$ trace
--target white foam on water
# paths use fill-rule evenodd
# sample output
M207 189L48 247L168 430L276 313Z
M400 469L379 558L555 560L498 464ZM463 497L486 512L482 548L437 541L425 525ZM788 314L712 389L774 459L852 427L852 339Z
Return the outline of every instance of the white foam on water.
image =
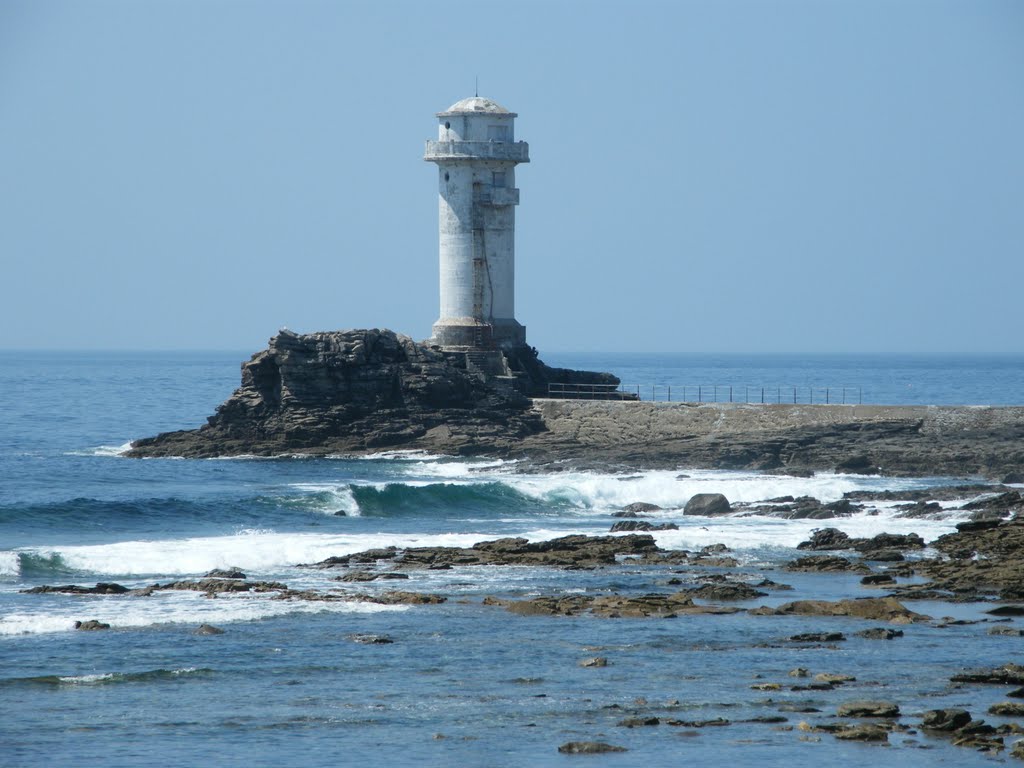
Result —
M0 616L0 636L44 634L74 630L75 621L94 620L109 624L112 629L138 628L167 624L221 624L258 620L277 616L326 612L345 613L372 613L408 610L409 606L340 601L322 602L295 600L276 600L265 594L220 595L216 600L209 600L200 592L159 592L150 597L70 597L66 605L41 607L38 611L24 611Z
M312 563L334 556L349 554L373 548L432 546L467 546L495 536L483 533L345 535L302 533L278 533L271 531L249 530L230 536L120 542L100 545L70 545L16 550L46 557L59 556L67 568L101 576L144 577L200 575L216 568L240 568L249 573L279 573L299 563Z
M622 476L587 472L575 472L528 475L474 475L475 482L503 482L527 496L545 502L560 502L576 508L580 511L602 514L617 510L633 502L647 502L669 509L680 509L697 493L722 493L732 502L756 502L787 495L798 496L812 496L826 503L840 499L848 491L887 488L895 489L921 487L927 483L921 480L870 477L821 473L809 478L714 470L695 470L684 472L659 470Z
M310 500L310 507L328 515L333 515L338 512L344 512L346 516L359 516L361 511L349 484L343 484L296 483L288 486L303 493L324 497L323 500Z
M14 577L18 575L20 571L19 553L15 551L0 551L0 577Z
M132 440L117 446L103 445L94 447L89 449L66 452L64 455L75 456L118 457L122 456L131 448Z
M495 460L459 461L448 460L444 461L422 461L415 464L410 470L426 475L432 478L441 478L453 480L466 480L472 483L502 481L508 481L509 473L514 467L517 461ZM505 470L496 476L495 471Z

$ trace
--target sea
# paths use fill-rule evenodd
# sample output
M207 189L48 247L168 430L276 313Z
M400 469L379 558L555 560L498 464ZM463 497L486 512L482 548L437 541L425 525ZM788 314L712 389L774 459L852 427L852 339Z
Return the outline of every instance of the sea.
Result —
M143 597L23 593L33 586L114 582L130 588L202 576L213 569L239 568L252 580L282 581L294 589L382 592L397 582L338 583L336 571L301 567L330 557L390 546L460 545L511 535L537 541L573 534L605 535L622 506L642 501L660 506L652 522L673 521L680 528L653 533L661 547L693 550L724 543L752 583L769 576L795 587L739 606L771 605L811 594L824 600L866 595L857 575L786 574L777 569L822 522L737 514L720 519L684 518L680 510L695 493L721 492L736 504L789 495L836 501L847 491L914 488L968 482L979 478L892 478L822 473L807 478L692 468L613 474L525 470L515 462L398 452L355 458L128 459L121 455L132 439L199 425L236 388L244 352L0 352L0 766L62 766L97 761L106 766L405 766L717 765L976 766L1012 761L1006 753L984 754L921 734L912 727L923 710L959 705L997 725L1005 720L984 714L1006 691L950 685L949 677L962 668L1024 661L1024 639L988 635L982 605L915 603L912 609L951 620L903 627L906 636L893 641L856 639L858 620L721 615L654 619L518 616L482 600L543 595L670 592L716 578L716 569L619 566L593 570L469 566L412 573L400 588L445 596L440 606L274 599L276 593L206 596L174 590ZM578 353L544 356L550 365L607 370L646 393L741 399L827 397L890 404L1024 404L1024 358L829 356L657 356ZM889 746L843 742L810 727L833 719L836 704L849 699L898 699L909 731L892 734ZM952 530L968 513L950 507L928 518L904 519L892 503L878 503L867 511L826 523L855 536L916 532L929 541ZM856 676L842 692L793 691L794 668ZM593 756L562 755L557 747L572 741L601 741L629 751ZM801 631L846 633L847 642L796 647L783 640ZM659 717L661 725L629 728L618 723L632 715ZM76 631L76 620L109 623L108 631ZM605 667L580 666L595 655L609 660ZM367 635L384 636L390 643L357 643ZM783 684L772 692L750 687L764 682ZM196 634L203 623L224 634Z

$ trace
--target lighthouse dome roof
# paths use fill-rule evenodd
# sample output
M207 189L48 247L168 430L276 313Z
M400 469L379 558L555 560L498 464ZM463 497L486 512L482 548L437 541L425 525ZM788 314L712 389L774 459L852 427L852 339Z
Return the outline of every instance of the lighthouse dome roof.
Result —
M510 112L495 101L483 97L475 96L467 98L461 100L452 105L445 111L438 113L438 117L460 114L482 114L503 115L515 118L516 114Z

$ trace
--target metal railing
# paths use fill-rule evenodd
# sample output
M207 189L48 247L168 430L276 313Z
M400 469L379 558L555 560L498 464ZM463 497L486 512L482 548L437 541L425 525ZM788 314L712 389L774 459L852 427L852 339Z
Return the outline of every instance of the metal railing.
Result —
M766 387L722 385L674 385L548 384L548 397L570 399L628 400L634 401L715 403L720 402L755 403L826 404L863 404L863 393L861 387L842 387L782 386Z

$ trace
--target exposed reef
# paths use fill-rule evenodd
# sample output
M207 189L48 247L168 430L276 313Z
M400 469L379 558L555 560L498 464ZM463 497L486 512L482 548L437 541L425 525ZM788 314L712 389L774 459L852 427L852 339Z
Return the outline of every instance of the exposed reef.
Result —
M704 467L808 474L820 470L866 474L979 476L1011 482L1024 471L1024 407L828 405L632 402L546 398L551 384L616 385L619 380L610 374L552 368L542 363L534 349L447 351L387 330L354 330L300 335L282 330L267 347L242 365L242 384L201 428L167 433L134 442L127 455L135 457L172 456L190 457L366 454L387 449L415 450L458 455L488 455L559 467L642 468ZM794 516L826 516L822 513L796 510Z

